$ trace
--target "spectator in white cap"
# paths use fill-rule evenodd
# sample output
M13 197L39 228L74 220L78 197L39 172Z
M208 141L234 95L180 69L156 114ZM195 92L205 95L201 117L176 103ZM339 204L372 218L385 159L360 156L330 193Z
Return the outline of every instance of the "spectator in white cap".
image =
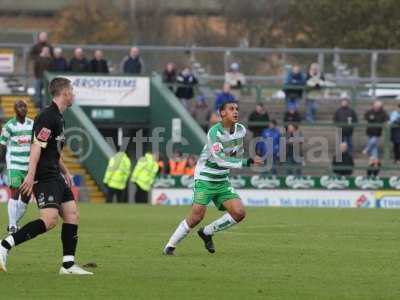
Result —
M240 72L240 68L239 63L235 62L231 64L229 71L225 73L225 83L231 85L229 86L233 89L239 89L245 85L246 83L246 79L243 73Z

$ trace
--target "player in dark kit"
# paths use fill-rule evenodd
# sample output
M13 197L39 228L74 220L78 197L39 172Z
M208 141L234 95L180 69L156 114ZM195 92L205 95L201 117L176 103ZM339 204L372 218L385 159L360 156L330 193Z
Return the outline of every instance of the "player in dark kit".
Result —
M57 224L59 214L64 222L62 226L61 237L63 248L63 262L59 274L93 275L75 264L75 254L78 238L78 211L76 202L71 191L71 176L61 158L61 151L65 142L63 112L73 104L74 97L71 82L65 78L55 78L50 82L49 91L53 98L53 102L37 116L34 122L32 136L32 141L28 172L20 189L23 194L30 195L33 191L40 211L40 218L27 224L15 233L1 241L0 250L0 269L6 272L6 263L8 252L14 247L54 228Z

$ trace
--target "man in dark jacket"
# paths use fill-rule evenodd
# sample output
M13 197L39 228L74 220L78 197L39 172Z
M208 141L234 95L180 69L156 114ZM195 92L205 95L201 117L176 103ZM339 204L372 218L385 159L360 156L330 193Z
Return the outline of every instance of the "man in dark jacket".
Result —
M301 116L297 109L296 109L294 105L289 105L289 108L287 112L285 112L284 117L284 122L286 123L285 127L287 130L287 125L288 123L297 124L301 122Z
M193 75L190 67L185 67L176 78L176 82L181 85L177 88L176 92L176 96L181 102L184 107L188 107L191 106L187 103L194 97L194 91L193 87L198 83L197 78Z
M269 115L267 111L262 103L258 103L256 106L255 110L249 115L248 121L251 122L261 122L265 124L269 123ZM259 137L264 127L265 126L259 125L248 125L249 129L253 134L254 137Z
M54 66L53 71L56 72L63 73L68 71L68 63L66 59L65 59L63 55L62 50L60 47L56 47L54 50L54 57L53 64Z
M306 84L306 76L302 73L299 65L294 65L291 71L287 76L286 80L285 81L284 90L286 97L285 99L286 101L287 106L292 105L294 105L297 109L298 107L298 101L301 100L303 93L304 88Z
M368 142L364 150L363 149L363 154L367 154L371 157L377 159L379 156L378 147L379 139L382 134L382 127L387 120L388 122L388 116L386 112L383 108L381 101L374 101L371 109L366 112L364 117L367 122L371 125L376 125L374 126L368 126L366 131L368 138Z
M130 54L125 60L123 63L123 73L128 74L140 74L142 71L142 64L140 56L140 52L138 48L133 46L130 50Z
M103 58L103 52L100 50L96 50L94 53L94 58L90 61L89 68L90 72L95 73L101 73L108 74L109 72L107 61Z
M44 86L43 82L44 78L44 72L53 70L53 60L50 53L50 49L47 47L43 47L39 57L36 58L34 62L34 66L35 88L35 98L37 105L42 109L45 105L45 100L43 96L42 91Z
M89 71L89 66L88 62L84 56L84 54L82 48L79 47L74 50L74 56L71 60L69 66L69 70L70 72L79 73L84 73Z
M341 158L334 156L332 162L332 169L335 174L339 176L348 176L352 175L353 172L354 162L353 158L351 154L348 150L348 146L347 143L341 143L340 146Z
M48 36L46 32L40 32L38 36L37 43L32 47L30 52L30 56L33 61L35 61L35 59L39 57L44 47L48 47L49 48L50 56L53 56L53 49L52 45L48 42Z
M340 108L337 109L334 115L333 121L335 122L342 131L341 141L347 143L349 153L353 153L353 145L352 141L353 129L353 124L355 124L359 121L356 113L349 105L348 100L342 100Z
M393 151L394 159L395 163L396 163L400 162L400 105L399 103L397 110L393 111L390 115L390 119L389 123L391 126L391 140L393 144Z

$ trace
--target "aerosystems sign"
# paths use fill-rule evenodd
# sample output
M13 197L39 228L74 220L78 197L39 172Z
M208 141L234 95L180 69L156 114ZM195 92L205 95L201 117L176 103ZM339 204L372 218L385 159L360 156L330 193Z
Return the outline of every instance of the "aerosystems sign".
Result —
M375 208L375 192L371 191L343 191L305 190L298 191L294 190L266 190L242 189L237 191L241 198L245 206L254 207L308 207L341 208ZM179 189L155 188L152 192L152 205L191 205L193 193L192 189Z
M64 76L71 80L74 90L76 103L82 106L99 106L122 107L146 107L150 105L150 82L148 77L133 77L111 76Z

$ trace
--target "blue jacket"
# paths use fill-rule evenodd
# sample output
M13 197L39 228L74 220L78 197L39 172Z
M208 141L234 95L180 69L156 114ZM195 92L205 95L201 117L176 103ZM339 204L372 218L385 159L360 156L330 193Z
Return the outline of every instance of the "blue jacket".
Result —
M68 70L68 64L67 60L63 57L58 57L60 58L55 58L53 61L54 68L53 71L56 72L67 72Z
M123 68L123 72L126 74L140 74L142 70L142 64L139 57L133 58L129 56L124 63Z
M269 144L269 140L272 139L272 153L275 158L279 155L279 146L281 134L278 128L267 128L262 131L261 136L262 137L264 141L257 142L256 147L256 154L260 156L271 155L271 149L268 149Z
M290 72L287 77L285 81L285 84L284 91L287 97L292 99L295 98L301 98L303 93L302 87L305 87L306 83L306 76L302 73L296 73ZM299 88L299 89L294 89L286 86L298 86Z
M230 93L220 92L222 93L217 94L216 100L215 103L215 111L218 111L219 109L223 104L224 103L230 101L236 101L235 97Z

